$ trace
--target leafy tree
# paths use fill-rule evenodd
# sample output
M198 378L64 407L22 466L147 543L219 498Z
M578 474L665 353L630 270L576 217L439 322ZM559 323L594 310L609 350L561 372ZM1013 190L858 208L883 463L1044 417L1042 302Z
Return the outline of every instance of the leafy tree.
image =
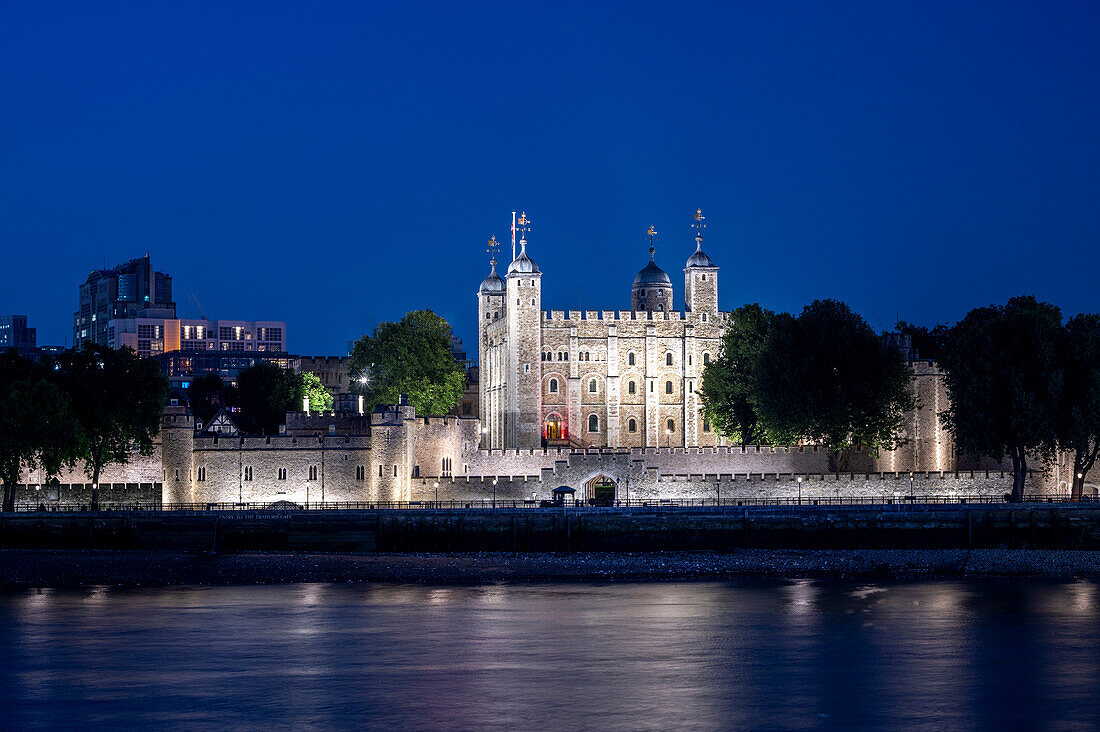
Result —
M144 455L152 454L155 438L159 432L163 411L168 392L168 382L154 361L140 358L130 348L116 349L88 344L82 350L66 352L59 357L57 364L59 381L68 396L77 430L75 457L85 463L85 470L93 483L92 510L98 508L99 477L103 467L115 463L125 464L135 450Z
M897 445L897 435L904 413L915 406L910 393L912 373L905 359L844 303L833 300L818 300L807 306L797 318L784 314L773 319L754 378L754 401L764 428L784 441L793 442L800 438L823 445L829 450L832 469L837 473L846 468L848 454L853 448L890 449Z
M466 374L451 354L451 328L445 320L428 309L408 313L401 321L381 323L372 335L366 335L356 342L352 350L350 375L359 390L371 405L396 404L404 393L419 414L446 414L458 403L466 384Z
M1053 455L1057 442L1064 377L1059 348L1063 331L1059 307L1026 296L1013 298L1005 305L976 308L950 330L942 360L951 408L941 416L946 427L954 436L958 450L999 460L1008 455L1012 460L1014 473L1011 500L1022 500L1029 452L1045 459Z
M196 417L205 423L211 419L225 403L225 390L226 386L222 379L216 374L208 374L197 377L193 380L188 388L187 395L192 411Z
M243 370L238 376L238 398L243 417L243 426L246 431L257 434L273 435L278 433L279 427L284 423L286 412L302 409L302 385L298 375L269 362L262 362Z
M48 475L57 475L64 463L71 462L75 441L75 429L67 395L49 380L49 374L45 369L12 353L0 355L0 480L3 484L2 511L14 511L15 487L22 469L34 470L40 464Z
M334 403L332 395L324 386L316 373L306 372L299 375L300 385L304 398L308 399L310 411L331 411Z
M741 441L742 445L762 443L767 436L760 422L754 401L754 379L770 327L777 315L754 302L737 309L731 313L729 326L724 335L721 354L705 367L700 392L704 407L704 413L724 436Z
M932 328L911 324L904 321L899 321L895 329L899 333L910 336L912 347L922 359L930 360L938 362L941 360L949 329L946 324L938 324Z
M1072 498L1079 499L1083 492L1084 478L1095 464L1100 450L1100 314L1080 314L1070 319L1066 325L1064 359L1065 374L1063 402L1060 412L1059 443L1061 448L1073 454Z

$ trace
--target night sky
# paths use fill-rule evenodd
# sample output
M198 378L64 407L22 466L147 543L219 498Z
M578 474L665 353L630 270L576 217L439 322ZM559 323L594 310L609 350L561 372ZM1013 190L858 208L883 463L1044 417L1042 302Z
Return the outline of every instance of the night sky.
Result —
M212 318L286 320L291 352L333 355L378 323L427 306L444 315L476 354L476 287L488 270L485 241L491 233L506 242L512 209L525 210L533 222L529 252L542 268L545 309L628 309L632 277L648 261L645 227L657 227L657 261L673 278L677 306L682 304L682 266L693 250L691 214L700 206L709 219L705 249L720 267L720 305L728 310L750 301L794 312L816 297L842 298L881 330L900 318L925 324L957 320L971 308L1027 292L1061 305L1066 314L1100 309L1094 289L1100 264L1100 3L1090 2L649 3L379 3L3 2L0 12L0 313L27 313L42 345L70 341L78 287L90 270L150 252L155 268L171 273L181 317L197 316L192 292Z

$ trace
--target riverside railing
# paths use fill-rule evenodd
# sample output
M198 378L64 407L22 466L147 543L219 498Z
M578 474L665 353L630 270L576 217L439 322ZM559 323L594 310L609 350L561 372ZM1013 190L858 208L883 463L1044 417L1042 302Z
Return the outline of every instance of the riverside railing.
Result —
M355 510L361 511L412 510L506 510L533 509L579 510L617 508L671 508L722 509L736 507L886 506L1008 504L1003 496L976 495L915 496L870 496L790 497L701 499L644 499L592 500L568 499L563 501L491 499L427 501L319 502L298 503L286 501L268 502L240 502L172 503L100 501L99 511L186 512L223 511L277 511L298 512ZM36 505L21 503L16 506L16 512L85 512L92 509L89 503L41 503ZM1100 505L1097 497L1086 496L1080 499L1072 499L1068 496L1024 495L1022 503Z

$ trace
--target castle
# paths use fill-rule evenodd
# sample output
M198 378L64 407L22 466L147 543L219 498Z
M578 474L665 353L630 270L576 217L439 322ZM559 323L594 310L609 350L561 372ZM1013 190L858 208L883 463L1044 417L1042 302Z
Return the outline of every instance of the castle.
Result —
M214 504L438 502L442 501L539 501L559 486L571 486L580 500L738 499L933 496L1001 496L1012 481L1001 469L960 471L953 444L937 415L949 405L941 372L932 361L913 361L913 390L919 407L906 416L895 451L852 454L848 473L830 474L826 452L814 446L745 446L728 444L704 419L698 389L705 366L718 355L729 313L718 309L718 266L703 250L703 217L696 211L695 251L686 260L684 310L674 308L671 279L656 263L651 240L649 263L634 277L630 311L542 311L540 270L527 251L526 229L521 227L520 250L501 279L494 259L477 292L481 374L479 392L480 418L421 416L406 404L369 414L360 411L288 413L284 434L264 438L236 434L230 421L200 425L186 407L168 407L154 453L103 470L100 488L103 503ZM17 495L18 505L88 504L91 486L77 469L48 482L39 471L23 473ZM1029 477L1028 493L1068 494L1068 469L1063 455L1051 470Z

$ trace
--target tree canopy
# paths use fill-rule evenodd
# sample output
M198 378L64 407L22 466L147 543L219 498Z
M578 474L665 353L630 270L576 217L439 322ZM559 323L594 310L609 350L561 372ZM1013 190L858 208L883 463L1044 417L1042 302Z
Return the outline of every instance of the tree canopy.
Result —
M238 376L238 392L237 396L242 414L243 430L254 434L273 435L278 433L288 411L302 410L302 381L299 375L269 362L262 362L242 370Z
M1058 439L1060 447L1073 455L1072 496L1079 499L1083 493L1084 478L1095 464L1100 450L1100 314L1080 314L1070 319L1066 325L1063 351L1064 377L1063 402L1059 412Z
M72 461L75 439L75 427L72 417L68 395L53 383L47 370L12 353L0 354L0 480L3 484L2 511L14 511L16 485L23 469L32 470L41 465L48 476L57 474L65 463Z
M1007 455L1012 458L1014 476L1011 497L1016 501L1022 499L1027 470L1028 453L1047 459L1056 450L1064 383L1064 369L1061 360L1062 325L1060 308L1028 296L1011 298L1006 305L976 308L950 329L942 361L951 407L942 417L945 425L953 435L958 451L1000 459Z
M303 396L308 402L310 411L331 411L334 403L331 393L325 388L320 379L315 373L306 372L299 375L300 379L300 386Z
M805 307L798 317L783 314L773 321L759 359L755 380L755 404L765 428L786 443L802 439L828 447L835 472L846 468L847 453L853 448L888 449L895 447L903 414L915 406L910 390L912 371L900 352L886 344L864 319L839 300L818 300Z
M744 445L769 441L755 407L754 380L769 330L776 317L774 313L754 303L735 309L730 315L730 324L723 337L722 350L719 356L706 366L700 390L706 416L725 437L739 441Z
M803 440L827 446L834 471L844 470L847 454L852 448L888 449L894 447L903 414L914 406L910 391L912 373L901 353L888 345L865 321L842 302L821 299L808 305L799 316L772 313L754 304L735 310L723 341L723 354L706 368L701 390L706 412L726 435L790 443Z
M352 349L350 375L355 386L371 405L396 404L403 393L419 414L441 415L449 412L459 401L466 384L466 374L451 354L451 328L445 320L430 310L420 310L409 313L397 322L386 322L379 325L372 335L365 335L357 341Z
M93 484L92 505L97 508L99 477L102 467L115 463L126 463L134 451L151 455L159 429L168 391L168 383L153 360L140 358L129 347L117 350L87 343L82 350L65 352L57 360L57 377L69 399L72 417L77 431L74 456L85 463L85 469Z

